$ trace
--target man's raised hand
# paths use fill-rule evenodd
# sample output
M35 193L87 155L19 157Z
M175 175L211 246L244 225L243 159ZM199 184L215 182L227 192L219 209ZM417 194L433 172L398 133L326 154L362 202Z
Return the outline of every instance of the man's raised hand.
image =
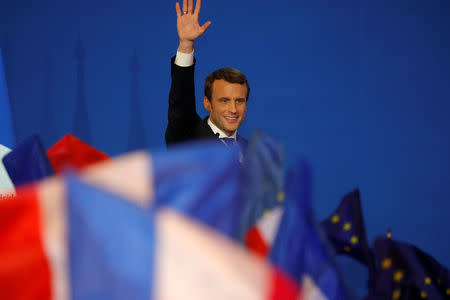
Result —
M194 46L194 42L198 37L204 33L211 23L210 21L206 22L204 25L200 26L198 20L201 4L201 0L197 0L196 3L195 9L194 11L193 2L195 0L183 0L183 10L180 9L180 5L178 2L176 3L177 23L177 29L180 41L178 51L186 53L192 53Z

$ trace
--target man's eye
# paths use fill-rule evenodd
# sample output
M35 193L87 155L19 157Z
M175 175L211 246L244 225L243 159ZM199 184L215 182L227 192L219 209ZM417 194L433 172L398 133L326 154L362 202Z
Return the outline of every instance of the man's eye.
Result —
M237 99L236 102L238 103L242 103L246 101L243 99Z
M220 102L224 103L227 102L228 99L226 99L222 98L221 100L220 98Z

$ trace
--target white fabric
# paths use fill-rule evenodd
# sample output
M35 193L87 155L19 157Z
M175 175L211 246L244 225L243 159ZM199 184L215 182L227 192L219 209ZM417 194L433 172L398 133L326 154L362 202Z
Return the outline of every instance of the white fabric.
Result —
M207 122L210 127L215 135L219 134L219 138L232 138L236 141L237 134L237 130L232 134L234 135L228 136L214 124L212 122L209 117Z
M177 53L175 59L175 63L177 66L184 67L188 67L193 65L194 61L194 50L192 53L188 54L177 51Z
M69 256L67 246L67 242L66 203L66 187L63 177L50 177L40 182L38 188L42 225L41 236L45 253L51 269L52 300L70 300ZM152 164L150 155L146 152L135 152L118 157L114 160L102 162L84 169L81 174L82 178L90 183L106 189L125 198L134 204L145 208L151 205L154 197L153 183ZM123 176L123 174L132 174L132 176Z
M68 239L67 234L66 212L65 187L64 183L61 178L52 177L41 182L38 188L38 198L40 203L41 223L41 237L44 250L50 269L50 281L53 300L70 300L69 271L69 262L67 244Z
M302 295L301 299L316 300L328 300L328 299L317 286L314 281L310 276L306 275L305 274L302 278L301 286L302 288Z
M262 218L257 221L257 227L261 235L266 243L271 247L275 239L281 220L284 211L282 207L277 207L273 209L267 214L262 217Z
M13 184L3 164L3 157L11 151L12 150L0 144L0 196L3 195L14 195L15 193L15 189Z
M171 211L166 210L157 214L155 261L155 269L154 299L163 300L181 299L248 300L261 300L269 298L271 271L269 264L265 261L251 255L243 248L217 233L186 218Z

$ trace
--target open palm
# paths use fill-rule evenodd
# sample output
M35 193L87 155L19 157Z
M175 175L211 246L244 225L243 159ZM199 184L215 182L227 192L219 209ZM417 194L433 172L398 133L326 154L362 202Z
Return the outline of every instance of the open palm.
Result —
M183 11L181 11L180 6L178 2L176 3L177 21L177 29L180 41L190 41L192 42L205 32L205 31L209 26L212 22L207 22L202 26L199 25L198 18L201 4L201 0L197 0L195 10L194 12L193 0L183 0Z

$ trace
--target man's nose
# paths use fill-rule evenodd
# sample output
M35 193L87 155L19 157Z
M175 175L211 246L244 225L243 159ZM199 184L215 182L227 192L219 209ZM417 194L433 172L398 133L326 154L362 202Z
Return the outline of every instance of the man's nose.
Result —
M236 113L237 109L236 108L236 102L234 101L230 101L229 104L229 111L233 113Z

